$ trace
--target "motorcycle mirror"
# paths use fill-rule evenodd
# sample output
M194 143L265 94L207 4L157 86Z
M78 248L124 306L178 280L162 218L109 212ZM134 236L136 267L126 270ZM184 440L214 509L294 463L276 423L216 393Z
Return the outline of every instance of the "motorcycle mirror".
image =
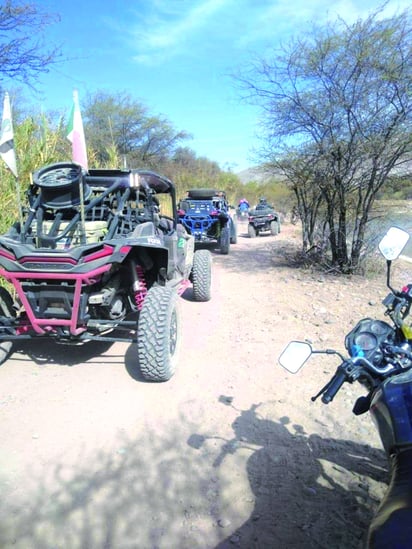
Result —
M312 354L312 348L309 343L296 341L291 341L286 347L281 354L278 359L279 364L291 373L297 373L304 364Z
M409 234L405 231L397 227L391 227L387 232L379 244L379 249L380 251L387 261L391 261L397 259L401 253L407 242L409 238Z

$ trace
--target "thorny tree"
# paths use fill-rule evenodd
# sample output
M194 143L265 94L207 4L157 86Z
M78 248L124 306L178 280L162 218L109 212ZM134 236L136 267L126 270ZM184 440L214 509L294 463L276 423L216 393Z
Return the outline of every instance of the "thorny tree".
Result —
M323 240L326 233L331 263L342 272L352 272L358 269L365 243L365 233L375 199L391 172L410 159L412 140L411 122L412 112L412 61L410 12L407 10L390 18L382 18L379 10L367 18L350 25L340 19L321 28L316 28L309 34L292 41L269 59L260 59L247 71L236 78L247 92L247 97L262 108L264 134L261 158L269 168L281 169L287 176L296 195L304 228L304 249L323 243L315 241L318 233Z
M35 4L23 3L16 0L7 0L0 3L0 79L8 78L31 85L40 73L48 72L49 66L59 58L60 54L58 48L45 43L44 31L47 26L57 20L57 16L42 13Z
M139 166L157 167L171 157L182 142L190 136L185 131L177 131L164 117L151 115L147 107L132 98L130 94L121 91L114 95L101 90L89 95L86 99L83 114L89 144L96 150L100 160L105 162L109 148L113 145L120 156L127 161L127 165L134 167Z

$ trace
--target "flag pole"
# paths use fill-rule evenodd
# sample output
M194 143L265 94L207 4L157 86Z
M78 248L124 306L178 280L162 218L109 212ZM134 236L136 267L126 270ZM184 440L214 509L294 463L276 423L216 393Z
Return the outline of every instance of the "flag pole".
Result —
M23 233L24 225L23 210L21 198L20 185L20 181L18 175L15 179L16 194L17 200L17 205L19 213L20 231L20 240L23 241Z
M81 244L87 244L86 228L85 221L85 211L83 181L83 169L82 171L79 178L79 192L80 206L81 228L81 234L80 236Z

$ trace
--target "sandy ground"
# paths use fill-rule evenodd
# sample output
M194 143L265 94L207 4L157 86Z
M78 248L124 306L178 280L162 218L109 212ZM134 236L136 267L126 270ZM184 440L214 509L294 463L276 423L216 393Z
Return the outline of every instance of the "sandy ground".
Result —
M329 406L309 400L330 377L338 363L333 357L313 357L308 365L295 376L280 368L276 360L289 339L310 339L317 348L332 347L342 351L344 335L364 316L383 318L381 299L387 294L384 275L374 280L337 277L298 269L289 264L284 254L299 243L299 227L283 224L281 235L248 239L245 226L240 226L238 242L227 257L213 252L213 297L209 303L193 303L189 289L180 301L183 325L181 362L174 377L165 384L147 383L140 379L136 367L134 346L91 343L82 347L67 347L46 343L20 346L0 369L0 546L4 549L89 549L302 548L359 548L373 512L384 491L387 477L385 457L369 416L354 417L350 410L356 397L364 393L360 386L346 386Z

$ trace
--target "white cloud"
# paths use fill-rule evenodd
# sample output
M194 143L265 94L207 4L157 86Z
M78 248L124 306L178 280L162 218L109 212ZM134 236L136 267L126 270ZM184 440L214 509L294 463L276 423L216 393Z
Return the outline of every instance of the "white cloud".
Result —
M187 44L190 39L194 37L196 33L207 28L211 18L230 5L234 4L236 0L203 0L187 9L187 2L181 1L172 3L168 0L157 0L152 6L151 13L145 20L141 20L132 30L132 34L136 47L140 52L134 57L138 62L150 62L157 61L171 56L181 51Z
M267 42L279 41L299 33L314 22L321 23L340 17L349 23L366 16L383 5L383 0L365 0L361 3L355 0L339 0L331 5L330 0L272 0L199 0L195 3L184 0L147 0L146 10L135 12L137 23L133 24L129 30L133 46L136 53L133 59L139 63L152 65L168 60L178 55L191 54L199 49L211 46L211 42L218 41L220 45L227 41L227 48L243 49L247 48L252 49ZM408 0L389 0L382 15L389 16L410 6Z

